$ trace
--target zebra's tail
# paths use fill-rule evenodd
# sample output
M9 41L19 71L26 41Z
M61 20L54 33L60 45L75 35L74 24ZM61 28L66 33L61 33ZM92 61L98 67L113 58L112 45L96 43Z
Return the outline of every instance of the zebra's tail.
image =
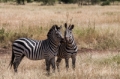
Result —
M12 53L11 60L9 64L10 68L12 67L15 56L13 51L13 47L12 49Z

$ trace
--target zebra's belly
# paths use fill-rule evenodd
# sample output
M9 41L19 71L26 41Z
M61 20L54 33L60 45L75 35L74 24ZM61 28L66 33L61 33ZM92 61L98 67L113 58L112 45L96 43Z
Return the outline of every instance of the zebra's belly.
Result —
M44 59L44 55L42 53L38 54L40 53L35 53L33 54L32 52L31 54L27 54L26 57L31 60L40 60Z
M33 60L40 60L44 59L44 57L42 58L43 57L39 58L29 57L31 58L27 57L28 59Z

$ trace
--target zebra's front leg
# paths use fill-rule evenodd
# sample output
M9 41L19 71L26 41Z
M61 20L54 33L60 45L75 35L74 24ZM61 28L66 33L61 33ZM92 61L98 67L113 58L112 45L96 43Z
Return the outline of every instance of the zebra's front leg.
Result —
M48 59L46 59L46 67L47 75L50 75L50 60Z
M76 56L74 54L72 57L72 67L74 71L75 69L75 68Z
M55 68L56 70L55 65L55 57L53 57L53 59L52 57L50 61L52 66L53 72L54 74L55 72Z
M67 72L68 71L69 65L69 58L65 58L66 68Z
M60 69L59 71L59 65L62 59L58 57L56 63L56 65L59 73Z

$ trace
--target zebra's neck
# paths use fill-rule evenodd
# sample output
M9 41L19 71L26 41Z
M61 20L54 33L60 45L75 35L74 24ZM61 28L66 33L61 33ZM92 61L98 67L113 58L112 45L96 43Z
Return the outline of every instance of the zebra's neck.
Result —
M60 43L56 43L55 41L51 40L49 40L49 45L51 52L53 52L54 55L57 55Z
M59 41L55 42L57 41L50 39L47 40L49 40L49 44L50 46L54 46L55 48L59 46L60 44L60 42Z
M66 41L66 46L69 47L74 47L76 45L74 39L70 40L72 41Z
M66 45L64 46L66 46L66 50L72 50L77 51L77 46L75 42L74 38L70 41L66 41Z

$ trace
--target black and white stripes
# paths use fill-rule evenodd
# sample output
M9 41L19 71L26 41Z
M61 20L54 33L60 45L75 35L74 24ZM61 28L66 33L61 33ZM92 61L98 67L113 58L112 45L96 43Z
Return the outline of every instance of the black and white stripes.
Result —
M12 55L10 64L11 66L13 65L15 73L16 71L17 73L17 69L20 63L24 56L25 56L29 59L34 60L38 60L45 59L46 63L46 67L47 65L46 70L47 70L49 75L50 70L50 63L52 66L53 70L55 70L55 56L57 55L59 46L60 45L60 41L63 39L61 33L60 29L62 28L57 26L58 25L53 25L51 29L49 31L47 35L47 39L45 40L41 40L39 41L27 38L22 38L15 40L12 46Z
M64 57L65 61L67 70L69 67L69 58L72 58L72 66L74 70L75 68L76 56L78 48L76 44L72 33L72 29L74 28L74 25L69 25L69 26L68 28L66 22L65 25L65 29L64 38L66 42L62 43L61 44L59 48L59 52L58 52L56 64L59 71L59 64Z
M72 66L74 70L75 68L76 56L78 48L75 42L74 37L72 33L72 29L74 28L74 25L69 25L69 26L68 28L66 22L65 25L64 40L62 37L61 30L60 32L61 28L61 27L56 26L58 25L53 25L49 31L47 35L47 39L43 40L35 40L28 38L21 38L14 41L12 45L12 55L10 63L11 68L13 66L15 72L17 72L17 69L21 61L24 57L25 55L28 59L35 60L40 60L45 59L46 63L46 69L49 75L50 71L50 66L51 64L54 72L55 70L55 56L57 56L57 60L56 62L58 70L59 68L59 64L63 58L64 60L65 58L66 66L67 70L69 67L69 58L72 58Z

